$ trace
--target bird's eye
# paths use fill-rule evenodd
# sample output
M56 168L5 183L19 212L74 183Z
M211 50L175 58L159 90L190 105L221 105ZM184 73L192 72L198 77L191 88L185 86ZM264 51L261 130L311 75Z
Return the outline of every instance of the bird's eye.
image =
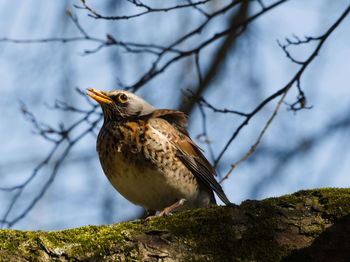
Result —
M122 93L120 94L119 94L117 98L120 103L126 103L128 100L128 96L126 94Z

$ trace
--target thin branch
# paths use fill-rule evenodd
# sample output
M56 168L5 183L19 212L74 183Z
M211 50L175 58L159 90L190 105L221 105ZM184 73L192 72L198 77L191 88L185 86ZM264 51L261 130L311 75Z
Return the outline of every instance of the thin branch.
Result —
M269 174L263 175L261 177L255 184L251 190L251 195L254 197L258 197L260 193L266 186L272 182L276 182L277 176L281 175L284 171L285 167L290 163L295 160L296 157L302 155L302 159L307 159L304 155L310 154L314 148L322 142L324 143L338 131L340 130L344 130L344 135L341 135L343 142L345 137L346 139L344 140L349 141L350 115L349 113L344 114L343 117L339 118L340 113L335 113L325 125L322 129L292 144L290 148L286 149L287 148L278 148L270 149L264 148L260 153L264 154L265 156L269 156L276 160L272 168L270 169ZM350 108L349 108L343 112L350 112ZM341 156L336 159L340 160Z
M194 94L191 91L191 97L197 102L198 102L204 106L211 109L213 112L220 113L230 113L245 117L249 117L250 114L244 113L239 111L228 109L220 109L216 107L215 107L206 100L201 96L199 97Z
M254 153L257 147L260 143L264 135L269 127L276 116L281 106L281 105L290 89L287 89L283 94L277 104L275 108L275 109L263 128L254 144L243 157L233 164L232 164L230 169L227 173L219 182L220 183L229 178L235 168L241 163L247 159L250 155Z
M210 16L209 14L202 9L196 5L194 5L195 3L190 0L187 0L188 3L192 4L192 7L197 10L197 11L203 15L207 18L211 17Z
M250 119L269 103L269 102L282 95L289 89L298 81L299 81L306 68L307 68L316 57L325 42L331 34L339 25L350 12L350 4L349 6L336 21L322 36L318 37L319 41L318 45L305 62L301 66L301 67L290 81L282 88L262 101L249 115L234 132L228 142L220 152L214 163L215 168L219 162L226 151L233 141L237 136L243 127L249 123Z
M153 8L144 4L140 2L132 1L128 1L130 2L138 7L141 7L146 9L146 10L132 15L114 16L108 16L102 15L88 5L86 0L81 0L83 7L77 7L81 9L83 9L82 8L87 10L90 12L89 16L96 19L113 20L126 20L130 19L157 12L168 12L173 10L184 9L182 8L196 7L199 5L203 5L210 1L212 0L205 0L187 4L174 6L165 8Z
M78 142L89 133L91 133L102 118L101 114L97 119L96 118L93 122L89 121L90 116L96 113L97 106L93 105L90 111L79 110L75 110L75 108L71 106L65 106L61 104L57 107L60 111L62 106L67 109L69 108L73 110L77 113L83 114L83 117L72 124L67 128L64 128L61 124L58 129L50 127L46 124L40 123L32 113L28 111L26 107L22 104L21 109L27 120L31 122L37 131L39 135L51 142L53 146L46 157L36 166L29 177L21 184L10 187L1 187L0 190L8 192L14 191L15 193L12 198L9 205L5 210L4 214L1 220L2 222L1 227L7 226L11 227L26 216L42 197L48 189L51 184L54 180L60 167L70 151L77 142ZM8 219L12 211L26 187L30 184L43 168L47 166L52 162L54 157L59 160L54 162L54 166L49 175L49 177L44 186L37 193L26 208L21 213L11 220ZM84 123L88 123L88 127L73 139L70 138L72 133ZM57 135L58 139L52 139L47 134ZM62 153L59 148L63 147L65 142L68 143Z
M91 38L90 37L88 34L83 28L80 24L78 20L78 17L74 14L72 12L69 8L68 10L67 8L66 13L68 16L73 22L81 34L87 39Z
M211 37L201 43L196 47L186 51L182 51L179 55L171 58L166 62L162 66L158 67L159 63L161 59L168 50L165 50L159 55L153 63L150 69L134 84L126 88L130 90L135 91L158 75L162 73L171 65L180 60L197 53L213 42L217 41L231 32L236 30L238 35L243 32L245 27L252 22L270 10L278 6L287 1L288 0L281 0L276 2L265 8L265 10L259 12L247 18L240 21L233 26L227 29L215 34ZM169 46L170 49L179 44L183 41L188 39L191 36L200 32L208 22L210 20L206 20L200 27L196 29L187 34L183 37L179 39ZM223 10L227 11L225 7L219 12L214 14L217 15L224 11ZM237 2L233 2L233 4Z
M64 161L75 144L92 131L100 120L101 119L97 119L85 130L73 140L71 141L60 156L58 160L55 162L54 167L51 172L48 179L39 192L32 200L26 208L18 215L10 221L7 220L7 217L18 198L14 199L11 204L5 215L2 220L10 227L14 225L24 218L33 208L43 196L47 191L57 175L59 169L62 165ZM20 189L18 196L22 191Z
M202 117L202 133L198 135L197 134L197 139L203 142L207 145L211 160L212 161L214 161L215 157L214 152L211 141L208 134L207 127L207 118L204 109L202 105L199 105L200 112Z

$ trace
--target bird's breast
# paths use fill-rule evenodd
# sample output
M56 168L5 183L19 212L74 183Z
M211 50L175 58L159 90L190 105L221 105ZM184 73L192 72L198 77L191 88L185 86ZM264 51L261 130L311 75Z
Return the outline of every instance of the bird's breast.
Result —
M144 148L134 144L136 140L130 141L128 145L119 140L109 132L105 132L99 135L97 147L101 164L104 172L115 189L127 199L137 205L143 206L145 209L154 210L161 210L170 205L183 198L187 199L190 206L196 203L199 193L198 184L192 173L180 162L176 164L171 156L167 155L167 163L161 164L163 167L157 165L145 157ZM153 154L163 154L164 152L159 151ZM146 155L152 155L149 151ZM122 137L127 137L123 134Z

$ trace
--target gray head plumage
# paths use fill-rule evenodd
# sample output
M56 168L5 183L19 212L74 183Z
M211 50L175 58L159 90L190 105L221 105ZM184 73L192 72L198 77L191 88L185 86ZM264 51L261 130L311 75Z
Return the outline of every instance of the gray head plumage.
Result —
M116 118L124 118L132 116L140 116L149 114L156 110L155 108L143 99L135 94L124 90L116 90L105 92L95 89L87 89L92 93L88 93L88 95L97 101L101 105L104 115L105 120Z

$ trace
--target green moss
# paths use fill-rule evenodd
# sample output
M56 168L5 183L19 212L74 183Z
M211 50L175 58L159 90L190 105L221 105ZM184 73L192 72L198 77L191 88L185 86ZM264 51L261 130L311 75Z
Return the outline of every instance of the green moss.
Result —
M128 235L135 231L139 232L143 230L139 225L130 223L120 223L120 224L109 226L91 226L70 230L66 230L58 232L52 232L46 240L50 241L49 246L52 244L52 248L59 247L63 245L70 247L66 254L70 255L71 254L75 256L79 255L86 256L86 253L92 253L98 256L107 255L114 252L116 248L125 253L131 252L130 247L126 245L128 239ZM56 243L58 238L62 243ZM96 253L97 250L100 253Z
M346 188L322 188L320 189L307 190L303 190L296 192L296 193L275 198L269 198L261 201L264 202L269 202L278 206L289 205L293 208L299 204L309 206L312 210L321 212L330 218L336 219L345 215L350 214L350 189Z
M199 209L180 213L168 218L160 218L150 222L151 227L171 232L174 235L185 245L191 248L195 254L209 255L217 261L224 261L228 257L245 257L246 261L259 260L261 257L268 258L263 261L278 261L278 259L290 253L290 250L279 246L273 238L276 230L276 221L270 218L273 206L266 204L260 205L258 201L248 201L243 204L244 209L254 210L250 213L241 213L234 207L217 207L209 209ZM248 228L244 225L247 219L252 225Z
M232 210L227 207L214 207L209 209L198 209L187 211L172 215L171 217L159 218L149 222L149 226L154 229L168 231L178 239L180 245L184 245L190 248L197 254L210 255L215 255L216 258L227 255L226 251L230 242L232 242L232 238L234 238L234 234L232 234L232 230L226 230L227 225L231 224ZM227 234L222 234L223 231L227 231ZM195 260L198 261L198 257L196 257Z
M328 189L321 189L314 192L315 196L319 197L319 203L323 205L324 209L323 211L325 212L328 217L335 218L339 218L344 216L350 214L350 189L342 189L330 188Z
M242 240L237 243L237 256L246 258L246 261L260 261L262 257L264 261L278 261L282 258L290 254L290 248L279 245L275 238L276 231L279 227L278 212L275 203L267 201L246 201L241 204L248 219L247 224L250 225L243 236Z
M230 221L231 217L231 211L229 208L221 207L214 207L210 209L198 209L187 211L182 212L168 217L164 217L153 220L149 222L149 227L156 228L162 230L167 230L176 235L188 237L190 239L199 237L204 240L202 236L213 237L213 234L208 235L207 233L212 233L210 229L213 228L219 227L220 225ZM222 237L220 236L214 236L217 237Z
M129 235L136 231L141 233L142 227L136 223L118 223L120 224L108 226L87 226L79 228L53 232L35 232L11 230L2 230L0 234L0 250L5 250L8 252L20 252L29 257L35 258L40 250L45 246L45 252L57 257L62 256L70 257L71 256L84 258L89 257L99 258L116 252L116 249L124 254L133 253L133 256L139 252L127 244Z

